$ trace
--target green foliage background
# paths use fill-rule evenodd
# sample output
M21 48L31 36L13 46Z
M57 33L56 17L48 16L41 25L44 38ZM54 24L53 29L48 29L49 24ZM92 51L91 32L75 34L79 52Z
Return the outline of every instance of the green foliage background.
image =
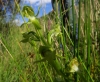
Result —
M63 28L63 26L60 26L59 20L61 22L57 17L57 13L53 12L48 15L42 17L42 18L38 19L36 14L35 16L34 14L34 10L29 6L24 6L23 10L21 11L18 4L16 4L18 8L18 11L21 13L22 17L26 17L30 20L26 23L25 23L20 27L17 26L11 22L7 24L1 24L2 29L4 30L0 31L0 82L86 82L99 82L100 73L100 55L99 57L100 51L100 24L99 26L100 20L98 5L99 6L99 0L80 0L79 7L75 10L74 11L79 14L78 23L78 43L76 44L71 38L69 33L67 29ZM78 71L72 72L71 71L73 67L74 66L78 66ZM66 37L62 35L66 34ZM74 35L75 31L75 29L73 33ZM73 5L73 9L75 9L74 7ZM58 20L58 22L56 21L54 20ZM60 30L63 29L63 31Z

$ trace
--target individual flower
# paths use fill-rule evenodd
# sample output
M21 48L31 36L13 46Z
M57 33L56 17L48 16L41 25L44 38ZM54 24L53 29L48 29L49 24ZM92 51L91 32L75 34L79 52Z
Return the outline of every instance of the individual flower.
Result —
M77 58L73 58L75 59L72 59L70 63L69 62L70 72L77 72L79 70L78 66L79 64Z

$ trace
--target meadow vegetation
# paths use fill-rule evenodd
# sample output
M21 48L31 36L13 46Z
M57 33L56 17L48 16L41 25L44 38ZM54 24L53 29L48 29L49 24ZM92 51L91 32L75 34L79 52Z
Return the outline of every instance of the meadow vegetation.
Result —
M18 10L23 18L26 17L30 20L28 22L24 22L20 27L16 25L11 22L4 24L1 21L0 34L0 82L99 82L100 78L100 8L100 0L79 0L79 4L76 8L72 2L73 23L73 30L70 26L70 31L68 30L68 26L67 24L64 28L62 21L63 22L61 18L59 18L59 13L58 15L57 11L53 11L53 12L40 18L36 17L38 16L34 14L34 9L33 9L29 6L24 6L22 10L20 10L19 6L20 5L16 3ZM61 17L63 16L63 12L59 12L61 13ZM72 0L73 3L74 0ZM77 19L76 17L77 14ZM77 28L77 33L76 31Z

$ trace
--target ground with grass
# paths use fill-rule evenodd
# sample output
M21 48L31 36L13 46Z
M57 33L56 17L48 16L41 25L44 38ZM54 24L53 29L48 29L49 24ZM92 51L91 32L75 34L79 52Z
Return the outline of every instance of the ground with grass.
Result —
M73 20L78 22L78 28L75 25L74 28L71 32L73 36L77 33L75 29L79 29L78 30L78 39L76 43L75 37L73 38L70 37L70 33L67 29L63 28L63 24L61 27L62 21L62 20L57 18L57 13L53 11L47 15L40 18L38 18L32 14L33 12L29 6L25 6L23 10L21 12L31 21L28 23L26 23L19 27L15 25L9 25L9 28L3 28L1 32L0 33L0 82L99 82L100 74L100 55L99 57L100 51L100 24L99 26L100 20L99 10L98 8L99 4L99 0L83 0L83 1L79 3L79 7L73 7L74 11L76 11L78 18L77 20ZM34 18L30 18L31 14ZM29 13L27 13L23 11L27 11ZM29 9L30 11L26 10ZM73 24L75 23L74 21Z

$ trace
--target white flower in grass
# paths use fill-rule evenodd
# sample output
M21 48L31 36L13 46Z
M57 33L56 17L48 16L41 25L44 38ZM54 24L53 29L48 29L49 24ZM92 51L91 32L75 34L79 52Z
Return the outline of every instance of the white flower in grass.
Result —
M78 58L74 58L74 60L73 58L69 64L70 68L70 72L77 72L79 70L78 65L79 65L77 59Z
M77 72L78 70L78 66L74 64L71 68L70 72Z

